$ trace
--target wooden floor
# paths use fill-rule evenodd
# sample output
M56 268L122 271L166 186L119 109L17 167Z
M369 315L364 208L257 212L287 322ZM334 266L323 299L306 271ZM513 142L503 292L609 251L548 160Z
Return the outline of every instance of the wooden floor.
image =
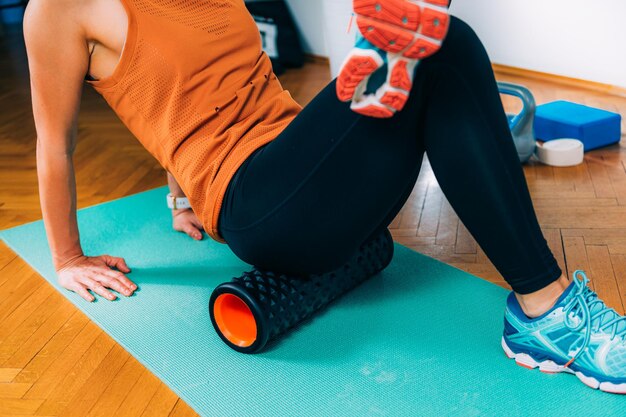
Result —
M182 416L195 414L185 403L50 286L8 248L0 242L0 415L77 416ZM584 165L560 169L534 164L524 167L539 218L548 240L562 267L570 273L579 268L588 271L594 287L610 305L623 313L626 300L626 151L619 145L587 154ZM80 139L75 159L78 185L78 204L81 208L166 184L165 172L137 143L97 94L86 89L80 119ZM18 35L0 41L0 230L41 218L37 192L35 157L35 133L31 113L26 57ZM397 241L503 286L504 282L460 222L442 193L427 163L407 204L391 226ZM502 80L521 82L531 87L539 103L561 98L626 113L626 98L551 83L504 76L498 76ZM311 63L301 70L292 71L281 77L284 85L300 103L305 104L329 81L328 68L322 63Z

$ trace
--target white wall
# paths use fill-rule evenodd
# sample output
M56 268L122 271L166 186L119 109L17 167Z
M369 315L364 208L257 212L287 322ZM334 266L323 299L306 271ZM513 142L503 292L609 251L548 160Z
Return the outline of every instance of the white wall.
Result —
M302 33L301 38L305 52L321 56L328 56L323 25L324 21L322 7L322 0L285 0L289 7L296 22Z
M476 31L485 45L493 61L500 64L626 87L626 0L452 0L452 13L467 21ZM307 51L318 55L329 56L334 67L349 50L346 46L354 38L345 34L351 0L287 0L303 33ZM324 31L327 38L324 44Z
M494 62L511 66L625 87L626 85L626 1L622 0L452 0L452 12L467 21L480 36Z
M327 57L328 55L326 44L324 31L322 27L324 21L322 7L322 0L284 0L292 14L301 33L301 40L304 51L315 55ZM265 0L244 0L246 3L251 2L260 2ZM351 0L347 0L351 5Z

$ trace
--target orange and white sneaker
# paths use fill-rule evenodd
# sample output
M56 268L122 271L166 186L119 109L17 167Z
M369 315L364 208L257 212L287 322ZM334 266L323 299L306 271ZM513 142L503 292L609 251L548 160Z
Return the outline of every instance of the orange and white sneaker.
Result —
M414 72L420 60L432 55L438 51L447 34L450 21L448 12L449 0L353 0L353 8L356 16L356 20L361 36L345 61L336 82L338 98L342 101L352 101L351 108L357 113L372 117L389 118L402 109L406 103L413 83ZM386 66L386 78L373 94L368 91L368 84L371 76Z

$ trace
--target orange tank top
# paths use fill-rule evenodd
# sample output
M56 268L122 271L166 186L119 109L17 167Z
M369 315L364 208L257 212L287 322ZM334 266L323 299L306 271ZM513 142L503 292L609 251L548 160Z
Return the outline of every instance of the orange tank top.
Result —
M262 51L260 33L242 0L122 0L128 16L128 32L119 63L110 77L95 81L88 81L104 98L123 122L149 152L175 177L210 236L218 242L226 243L217 230L218 218L226 188L237 169L252 152L277 137L302 108L281 85L273 73L269 57Z

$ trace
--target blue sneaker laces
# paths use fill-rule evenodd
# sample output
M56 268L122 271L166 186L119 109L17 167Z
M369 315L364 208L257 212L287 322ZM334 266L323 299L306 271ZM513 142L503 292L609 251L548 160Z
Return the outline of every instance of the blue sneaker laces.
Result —
M584 352L588 345L591 337L592 330L594 326L596 332L601 330L608 333L610 330L612 340L619 336L626 341L626 317L618 314L614 309L607 307L594 291L587 286L589 280L584 272L579 270L573 273L573 280L576 287L570 301L564 308L565 319L564 323L571 331L578 331L585 327L585 337L582 345L574 357L571 358L565 366L569 366ZM574 323L570 318L570 314L579 319L578 323Z

